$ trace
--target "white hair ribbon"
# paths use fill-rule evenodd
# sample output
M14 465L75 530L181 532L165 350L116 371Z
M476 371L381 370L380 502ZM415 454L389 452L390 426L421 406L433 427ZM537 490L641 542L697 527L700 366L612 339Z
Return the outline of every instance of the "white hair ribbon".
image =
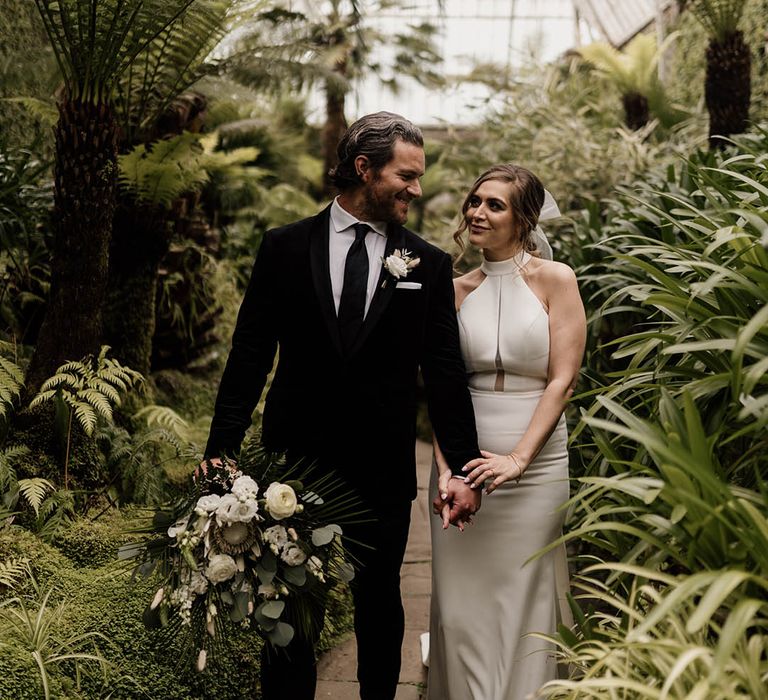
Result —
M549 242L540 225L537 225L532 234L538 251L542 259L553 260L553 251ZM539 222L550 220L560 217L561 213L557 204L554 198L549 191L545 190L544 202L539 217Z

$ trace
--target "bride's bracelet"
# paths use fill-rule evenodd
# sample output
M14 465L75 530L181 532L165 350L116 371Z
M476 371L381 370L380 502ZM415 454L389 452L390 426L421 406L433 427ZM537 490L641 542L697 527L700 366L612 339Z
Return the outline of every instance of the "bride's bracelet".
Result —
M451 478L455 478L460 479L463 481L466 481L466 475L462 474L453 474L452 473Z
M518 456L513 452L506 454L505 456L509 457L514 462L518 469L518 475L514 480L518 485L523 474L523 470L520 464Z

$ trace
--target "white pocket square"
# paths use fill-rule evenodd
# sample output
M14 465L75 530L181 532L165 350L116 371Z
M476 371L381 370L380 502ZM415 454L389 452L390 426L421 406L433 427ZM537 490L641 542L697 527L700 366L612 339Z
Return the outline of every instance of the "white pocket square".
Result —
M417 290L422 288L422 284L417 282L396 282L396 289L412 289Z

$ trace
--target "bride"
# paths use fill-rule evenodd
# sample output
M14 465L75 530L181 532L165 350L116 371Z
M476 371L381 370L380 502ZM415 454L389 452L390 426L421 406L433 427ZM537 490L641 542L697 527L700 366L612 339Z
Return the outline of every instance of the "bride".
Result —
M484 172L474 183L462 206L463 221L454 237L463 248L463 232L468 231L469 243L483 250L482 266L455 280L456 303L462 347L483 456L466 466L466 481L487 494L472 527L448 528L448 510L443 497L451 473L435 443L436 470L431 485L434 509L443 519L432 518L433 583L430 634L428 697L432 700L521 700L535 698L538 687L558 675L552 645L530 633L555 633L568 580L564 547L529 562L529 558L560 535L563 517L560 507L569 497L567 433L563 410L576 382L585 346L586 320L574 272L565 264L544 259L546 240L537 228L547 194L536 175L517 165L497 165Z

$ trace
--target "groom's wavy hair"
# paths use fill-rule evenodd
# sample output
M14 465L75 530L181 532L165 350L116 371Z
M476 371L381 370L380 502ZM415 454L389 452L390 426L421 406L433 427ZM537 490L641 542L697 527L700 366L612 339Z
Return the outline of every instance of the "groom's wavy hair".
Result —
M361 155L366 156L373 170L378 171L392 159L394 146L397 140L423 147L423 136L421 130L402 116L389 112L383 111L366 115L354 122L348 129L337 146L338 164L329 171L330 180L341 192L359 187L363 183L355 168L355 159Z
M539 178L529 170L521 166L513 164L499 164L491 167L482 173L473 184L463 203L461 210L461 223L453 235L453 238L460 250L454 262L458 262L464 255L466 248L464 234L468 227L466 215L472 197L483 183L492 180L509 183L509 202L513 215L513 221L520 237L522 249L531 254L539 256L539 252L532 234L538 223L545 197L545 189Z

